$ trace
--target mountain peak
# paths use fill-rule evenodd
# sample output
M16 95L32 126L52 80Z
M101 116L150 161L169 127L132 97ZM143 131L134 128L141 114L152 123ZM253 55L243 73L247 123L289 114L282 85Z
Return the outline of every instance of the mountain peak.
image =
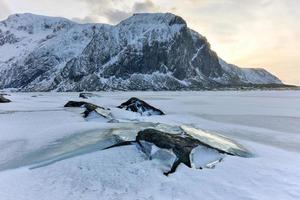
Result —
M171 13L135 13L130 17L120 22L119 24L127 24L125 25L132 24L151 24L156 25L160 24L172 26L170 25L182 25L186 26L187 25L184 19L179 16L176 15Z
M76 23L72 21L62 17L51 17L29 13L18 13L16 14L11 15L5 20L1 22L4 24L12 28L17 28L21 26L22 27L28 26L33 27L40 27L44 25L48 25L50 26L56 24L67 24L71 25Z
M15 29L19 31L23 31L28 32L38 31L48 29L50 28L55 29L58 27L69 27L72 25L77 24L65 18L59 17L51 17L33 14L31 13L17 13L19 14L15 14L11 15L5 20L1 22L4 26L10 29Z
M71 23L72 21L62 17L54 17L41 15L30 13L18 13L10 15L9 15L7 19L3 20L6 21L17 21L22 22L29 21L31 22L44 20L51 21L67 21ZM75 23L74 21L73 23Z

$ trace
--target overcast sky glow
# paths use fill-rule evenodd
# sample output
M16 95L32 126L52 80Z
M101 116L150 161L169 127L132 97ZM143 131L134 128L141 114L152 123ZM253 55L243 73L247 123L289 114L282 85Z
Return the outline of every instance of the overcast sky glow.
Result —
M136 12L171 12L181 16L187 21L188 26L207 37L212 47L219 55L227 61L245 67L263 67L278 76L286 83L300 85L300 43L298 39L300 35L300 0L129 0L125 1L119 0L0 0L0 20L5 19L9 14L27 12L44 15L55 16L60 16L82 22L97 22L114 24Z

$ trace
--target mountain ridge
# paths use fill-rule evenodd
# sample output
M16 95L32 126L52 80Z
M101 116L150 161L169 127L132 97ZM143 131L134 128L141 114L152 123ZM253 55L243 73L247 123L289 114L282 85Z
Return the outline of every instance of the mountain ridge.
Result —
M41 15L25 14L15 14L0 22L0 88L16 88L21 91L71 91L96 90L100 91L113 90L188 90L211 89L222 87L231 87L260 84L283 84L278 78L263 69L244 69L228 63L218 57L216 53L210 49L210 45L205 37L189 28L184 20L179 16L169 13L143 13L135 14L116 25L100 24L95 23L85 24L80 24L64 18L40 16Z

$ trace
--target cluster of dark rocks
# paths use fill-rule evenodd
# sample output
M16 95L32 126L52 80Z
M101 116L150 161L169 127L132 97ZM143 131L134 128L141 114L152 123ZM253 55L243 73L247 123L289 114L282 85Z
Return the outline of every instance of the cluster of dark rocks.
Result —
M222 136L205 132L188 126L172 126L164 124L147 123L147 124L139 123L140 128L136 129L130 126L130 137L119 137L118 133L126 131L125 129L119 129L115 134L112 129L110 137L112 138L116 137L116 139L112 139L105 149L126 145L135 145L151 159L160 159L164 161L168 161L170 168L163 174L168 175L175 172L178 166L182 163L188 167L195 167L194 156L196 149L200 147L205 149L208 151L200 151L200 155L207 158L212 151L213 155L213 162L205 160L204 167L220 162L225 154L233 156L248 157L253 156L250 152L238 144L231 140ZM112 114L110 109L99 106L95 104L83 101L69 101L63 106L70 108L84 108L83 117L87 118L94 114L107 119L107 122L115 123L119 122ZM121 104L118 108L141 114L142 116L159 115L164 115L164 112L137 98L134 97ZM7 103L12 101L4 97L7 94L0 94L0 103ZM79 95L83 98L95 97L95 95L91 93L82 93ZM200 165L198 165L197 169L201 169Z
M219 155L223 155L226 154L234 156L248 157L251 154L245 149L234 142L229 140L229 143L234 144L229 148L225 148L221 145L218 144L221 140L207 141L196 136L199 130L184 126L174 126L178 131L172 131L175 129L163 129L156 126L149 126L131 134L135 134L135 141L125 140L119 140L112 145L104 149L106 149L121 146L134 144L151 159L153 146L161 150L159 157L166 160L171 158L170 170L164 172L165 175L175 172L179 164L182 163L191 168L192 164L191 156L194 149L200 146L209 149ZM134 97L121 104L118 108L139 113L144 116L157 115L164 115L164 112L150 105L144 101ZM115 120L114 123L119 121L113 117L109 109L90 103L82 101L69 101L64 107L78 107L85 108L83 115L86 119L91 113L95 113L103 117L111 120ZM88 98L94 96L89 93L81 93L81 98ZM222 160L222 156L217 157L215 162L219 162Z
M156 115L164 115L165 113L159 109L156 108L150 105L144 101L135 97L130 98L130 99L118 106L118 108L124 109L129 111L136 112L140 114L145 116ZM99 95L91 93L85 92L83 92L79 94L80 99L81 98L86 99L93 97L99 97Z
M165 115L165 113L158 109L152 106L144 101L139 99L135 97L132 97L127 101L118 106L117 107L117 108L124 109L129 111L136 112L144 116L159 115ZM86 119L92 112L95 112L104 117L108 118L100 111L109 110L109 108L105 108L94 104L83 101L69 101L63 106L66 107L81 107L86 108L86 109L83 114L83 115ZM91 93L81 93L80 92L79 97L87 99L88 98L97 96Z

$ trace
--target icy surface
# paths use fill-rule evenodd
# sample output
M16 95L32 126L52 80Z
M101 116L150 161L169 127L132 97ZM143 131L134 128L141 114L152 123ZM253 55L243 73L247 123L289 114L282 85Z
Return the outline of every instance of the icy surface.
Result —
M120 92L98 93L101 97L89 97L89 102L105 107L110 107L113 115L125 121L136 121L143 122L141 126L147 127L154 122L190 126L213 132L217 132L235 140L254 153L255 157L247 158L228 156L213 169L206 169L200 170L188 168L184 165L180 165L176 172L166 177L161 173L166 167L157 159L149 160L134 146L124 146L97 152L97 144L93 149L91 144L96 143L104 129L117 125L104 122L86 120L81 115L84 109L80 108L64 108L63 105L70 100L80 100L77 93L12 93L9 97L13 102L0 105L0 165L6 162L43 149L50 155L57 152L50 151L52 146L60 147L63 152L67 150L73 154L66 159L47 165L32 169L28 166L0 171L0 199L7 200L21 199L25 200L40 199L44 200L87 199L221 199L276 199L295 200L300 198L300 172L299 168L300 160L300 93L295 91L257 91L241 92L234 91L230 92ZM162 116L140 116L114 107L132 96L136 96L152 104L158 105L168 115ZM122 135L118 133L118 129L114 129L119 139L125 138L130 139L132 130L138 130L142 127L133 122ZM180 134L180 130L165 126L159 128ZM210 161L215 159L211 153L206 159ZM21 163L11 163L17 165Z
M152 159L159 161L164 169L164 172L168 172L171 168L173 164L177 159L176 155L170 150L160 148L153 144L145 141L140 141L141 145L142 145L142 149L141 149L149 159L154 160ZM141 148L140 146L139 148Z
M232 155L238 155L244 157L250 157L251 153L241 146L225 137L214 134L197 129L183 125L183 126L180 127L188 134L213 148L223 151Z
M224 156L217 151L218 150L213 149L203 146L199 146L195 148L191 151L190 158L192 167L197 168L202 168L207 167L209 168L214 167L214 164L221 161Z

